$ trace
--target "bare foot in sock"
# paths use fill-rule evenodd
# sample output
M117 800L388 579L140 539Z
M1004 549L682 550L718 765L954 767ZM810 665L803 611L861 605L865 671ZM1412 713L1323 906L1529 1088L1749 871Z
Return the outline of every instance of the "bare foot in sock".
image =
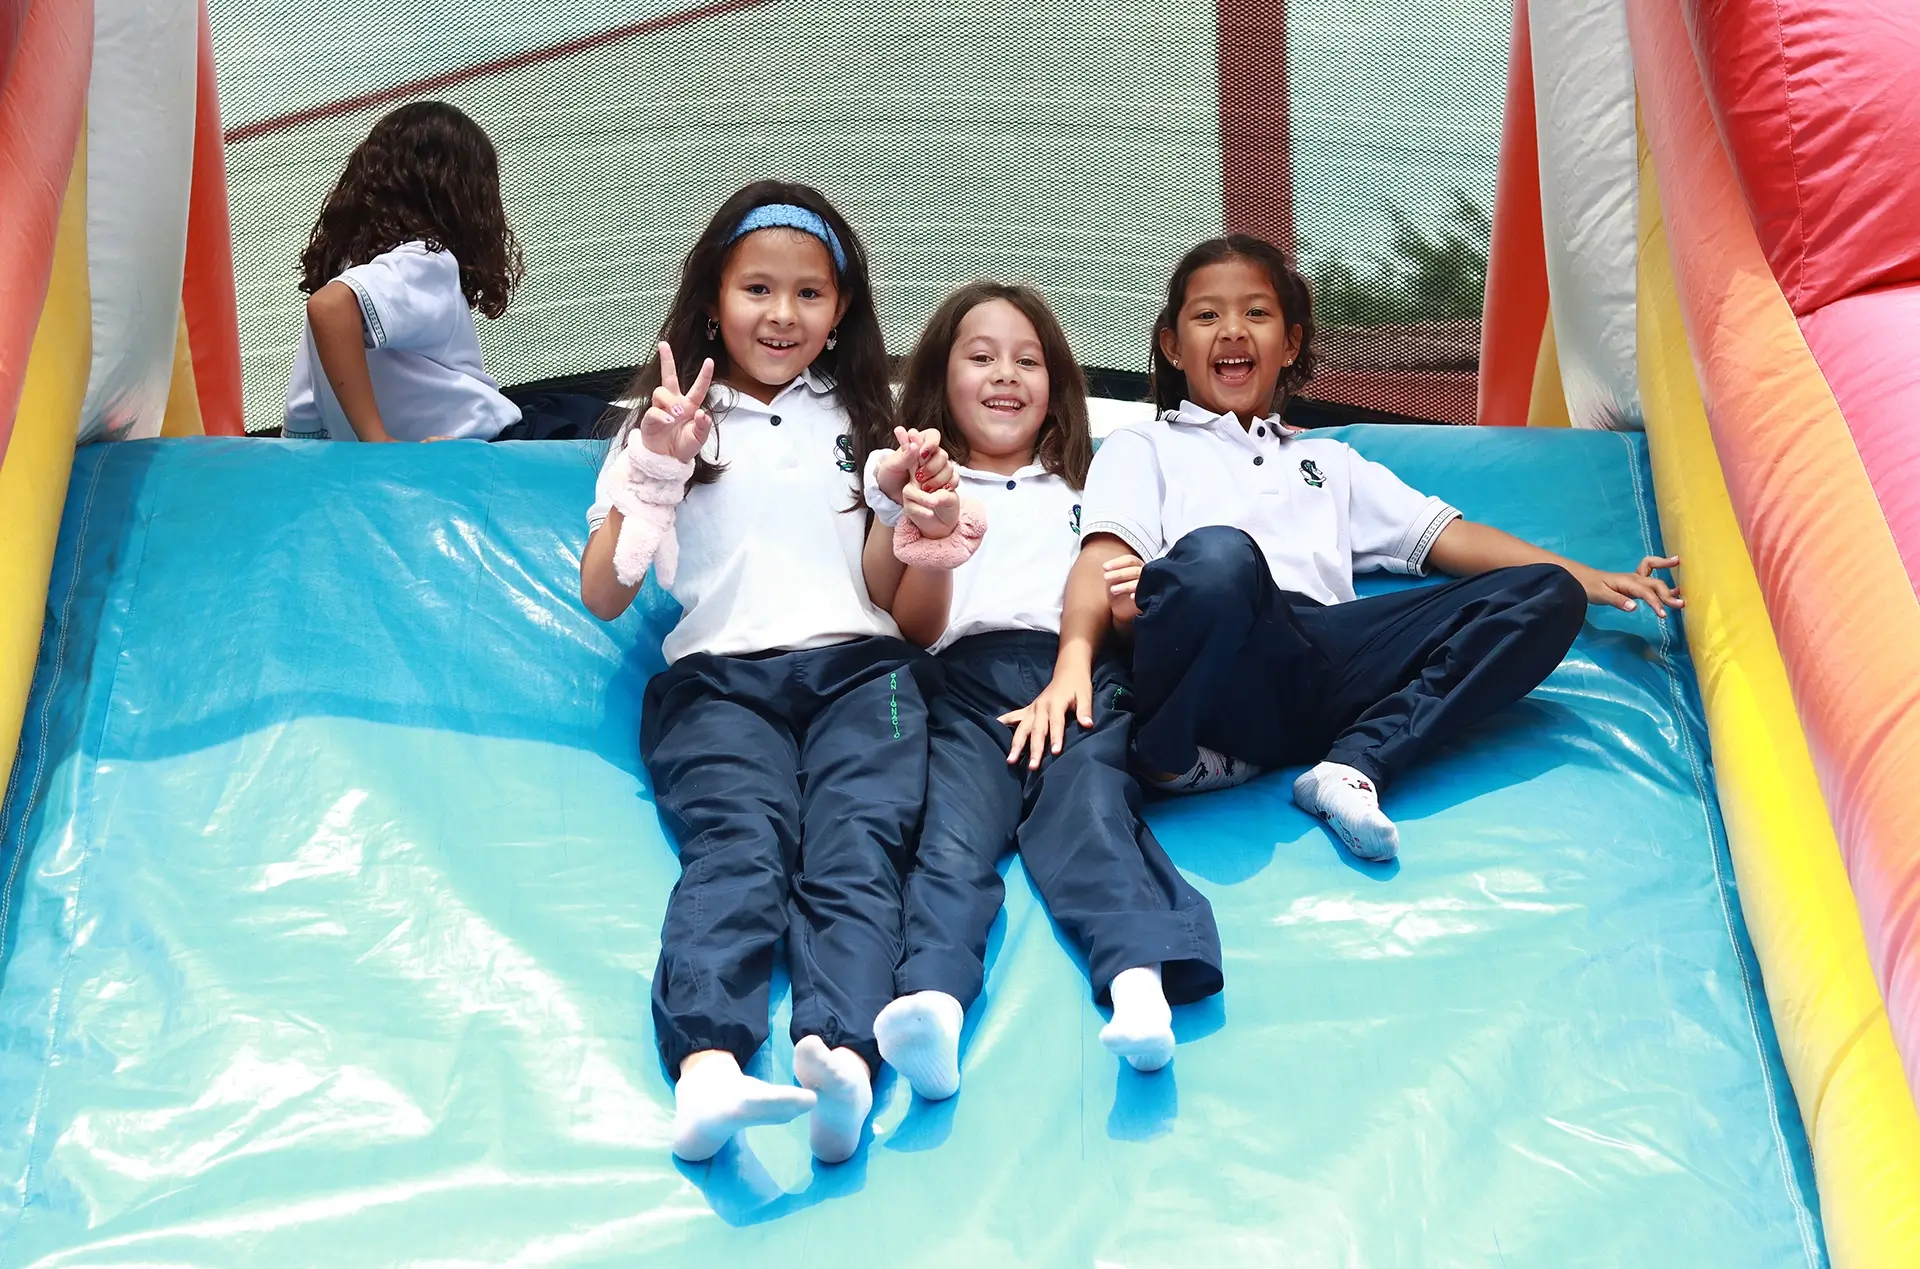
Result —
M702 1162L712 1157L738 1132L748 1127L785 1123L815 1108L816 1094L804 1088L780 1086L744 1074L731 1053L710 1050L685 1058L675 1089L675 1111L672 1144L673 1154L688 1162Z
M923 991L893 999L875 1020L875 1034L882 1057L907 1080L917 1095L934 1102L953 1096L960 1086L959 1045L965 1011L957 998L940 991Z
M1301 809L1324 820L1356 857L1373 862L1387 862L1397 855L1398 835L1396 826L1381 811L1374 782L1357 769L1339 763L1322 762L1298 777L1293 786L1293 799Z
M799 1083L818 1097L810 1119L810 1147L815 1157L826 1164L840 1163L851 1157L859 1146L862 1130L872 1106L871 1073L864 1059L846 1047L829 1050L818 1036L806 1036L795 1046L794 1071Z
M1250 780L1260 773L1257 767L1232 756L1197 746L1195 763L1187 771L1179 773L1143 772L1154 787L1165 793L1182 794L1209 792L1237 786Z
M1111 1052L1124 1059L1138 1071L1151 1072L1163 1068L1173 1058L1175 1041L1171 1025L1171 1013L1162 988L1160 968L1155 966L1126 969L1115 977L1109 987L1114 1009L1112 1019L1100 1032L1101 1043Z

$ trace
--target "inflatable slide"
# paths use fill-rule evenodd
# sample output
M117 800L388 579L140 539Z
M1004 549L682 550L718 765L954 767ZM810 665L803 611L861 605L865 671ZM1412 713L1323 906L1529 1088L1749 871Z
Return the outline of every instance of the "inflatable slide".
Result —
M1597 610L1552 678L1396 788L1402 859L1362 864L1290 805L1287 773L1149 810L1169 855L1214 904L1227 953L1225 995L1176 1012L1177 1059L1156 1076L1115 1068L1082 976L1014 861L957 1099L929 1105L883 1074L869 1138L846 1165L813 1164L800 1126L753 1130L706 1165L675 1163L666 1146L672 1101L645 1002L674 861L634 739L672 604L655 590L612 626L581 610L576 575L600 442L343 447L243 436L280 390L273 311L296 311L284 247L305 233L312 187L389 104L423 94L459 101L503 138L503 163L550 162L507 193L531 263L523 313L488 350L525 381L631 364L689 215L637 196L639 229L616 228L567 181L633 194L612 155L682 139L714 188L775 163L828 189L871 234L897 352L930 302L1019 241L1007 268L1048 287L1090 365L1126 372L1168 264L1199 235L1246 227L1325 252L1330 202L1306 182L1354 66L1416 76L1425 27L1371 6L980 4L879 13L849 5L560 6L482 30L421 5L414 25L346 3L318 36L247 5L26 0L0 14L0 238L12 264L0 294L0 944L0 1265L771 1264L1049 1265L1920 1265L1920 484L1916 176L1920 9L1745 1L1494 3L1504 87L1471 102L1494 145L1484 324L1433 304L1390 326L1345 313L1320 406L1362 406L1341 436L1468 514L1598 565L1680 553L1684 617ZM1077 196L1059 214L958 193L916 218L887 182L950 180L1068 152L1084 162L1040 173ZM638 66L727 64L765 95L745 108ZM280 74L273 59L308 37L355 50L327 77ZM1411 109L1387 122L1461 155L1475 143ZM791 1077L783 988L762 1075ZM1481 426L1423 427L1381 418L1447 418L1465 381ZM1423 156L1392 180L1478 188ZM796 57L819 65L811 96L780 78ZM1391 148L1351 147L1362 185ZM1477 377L1447 350L1475 331ZM981 59L989 34L1026 59Z

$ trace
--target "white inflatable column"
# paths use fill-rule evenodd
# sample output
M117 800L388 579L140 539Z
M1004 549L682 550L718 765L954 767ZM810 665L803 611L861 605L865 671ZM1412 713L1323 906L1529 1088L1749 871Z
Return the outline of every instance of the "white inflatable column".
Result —
M193 158L199 11L197 0L116 0L96 6L94 55L88 101L87 243L94 351L79 433L80 441L158 436L165 416L179 330Z
M1638 216L1638 162L1632 58L1623 0L1555 0L1529 5L1535 87L1543 219L1552 321L1569 416L1575 427L1640 429L1636 352L1636 279Z

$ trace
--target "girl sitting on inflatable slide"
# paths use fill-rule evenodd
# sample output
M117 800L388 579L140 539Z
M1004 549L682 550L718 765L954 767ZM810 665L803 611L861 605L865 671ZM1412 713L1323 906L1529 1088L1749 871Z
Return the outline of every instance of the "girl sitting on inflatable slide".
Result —
M1301 437L1280 418L1288 394L1311 374L1313 324L1307 284L1279 249L1254 237L1235 235L1201 243L1178 263L1153 332L1153 390L1159 418L1116 430L1093 461L1085 497L1084 544L1069 581L1055 674L1017 730L1015 748L1062 750L1067 713L1092 726L1094 659L1110 627L1132 638L1137 700L1136 762L1153 783L1170 792L1203 791L1241 783L1263 768L1311 764L1292 786L1297 805L1324 820L1358 858L1384 862L1398 852L1398 829L1379 808L1379 793L1432 747L1529 692L1560 662L1582 625L1585 604L1679 606L1679 593L1651 574L1679 560L1647 557L1633 574L1600 572L1463 517L1334 439ZM1422 576L1432 567L1462 580L1357 600L1352 575L1366 568Z
M521 439L587 434L603 405L589 398L551 394L523 414L484 368L473 312L497 319L504 311L522 276L521 254L502 207L496 151L487 135L470 117L449 104L428 101L408 104L384 116L352 154L320 213L301 259L307 323L290 382L282 435L289 438L338 440Z
M674 1153L691 1162L712 1157L739 1129L811 1115L811 1149L824 1162L848 1159L860 1141L880 1060L873 1019L892 997L901 918L901 875L925 795L928 716L920 680L933 664L868 597L860 572L866 526L856 477L866 456L893 436L893 401L863 245L823 196L806 187L764 181L741 190L720 208L689 253L657 353L627 391L649 407L620 430L599 476L580 576L585 606L609 621L629 607L650 565L684 611L662 646L669 666L647 684L640 742L662 820L677 842L683 871L667 903L652 1004L663 1060L675 1083ZM797 1089L754 1079L742 1070L767 1037L773 950L784 935L788 948ZM675 349L700 371L684 388L677 373ZM938 455L929 460L929 481L945 475Z
M1174 1055L1169 1005L1196 1001L1222 988L1221 953L1211 907L1179 874L1139 815L1140 789L1129 769L1125 669L1108 656L1093 667L1095 726L1070 736L1059 756L1018 769L1004 761L1010 733L1002 717L1025 706L1049 675L1057 651L1062 591L1079 546L1080 493L1092 455L1083 378L1057 320L1040 295L1027 288L978 283L955 293L933 314L906 367L899 448L873 453L866 466L866 501L876 514L865 555L868 590L914 641L929 645L944 668L942 691L931 701L927 802L913 867L905 883L904 947L894 998L875 1022L880 1051L923 1098L941 1100L959 1089L958 1047L965 1009L980 995L988 933L1005 893L995 862L1015 845L1052 915L1087 960L1097 998L1111 997L1114 1013L1101 1041L1139 1070L1158 1070ZM909 566L899 560L896 529L942 538L955 532L963 496L981 505L995 527L957 567ZM926 436L943 442L954 474L930 492L915 475Z

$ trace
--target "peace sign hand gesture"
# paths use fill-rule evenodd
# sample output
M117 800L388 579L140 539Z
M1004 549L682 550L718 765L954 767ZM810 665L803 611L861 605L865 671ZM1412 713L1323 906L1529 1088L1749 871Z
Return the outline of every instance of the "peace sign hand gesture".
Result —
M697 376L684 393L680 387L677 367L670 345L664 341L659 344L661 383L653 392L650 406L642 416L640 427L643 444L648 450L684 462L693 461L704 445L713 425L713 417L702 407L713 378L714 365L710 358L705 360Z

